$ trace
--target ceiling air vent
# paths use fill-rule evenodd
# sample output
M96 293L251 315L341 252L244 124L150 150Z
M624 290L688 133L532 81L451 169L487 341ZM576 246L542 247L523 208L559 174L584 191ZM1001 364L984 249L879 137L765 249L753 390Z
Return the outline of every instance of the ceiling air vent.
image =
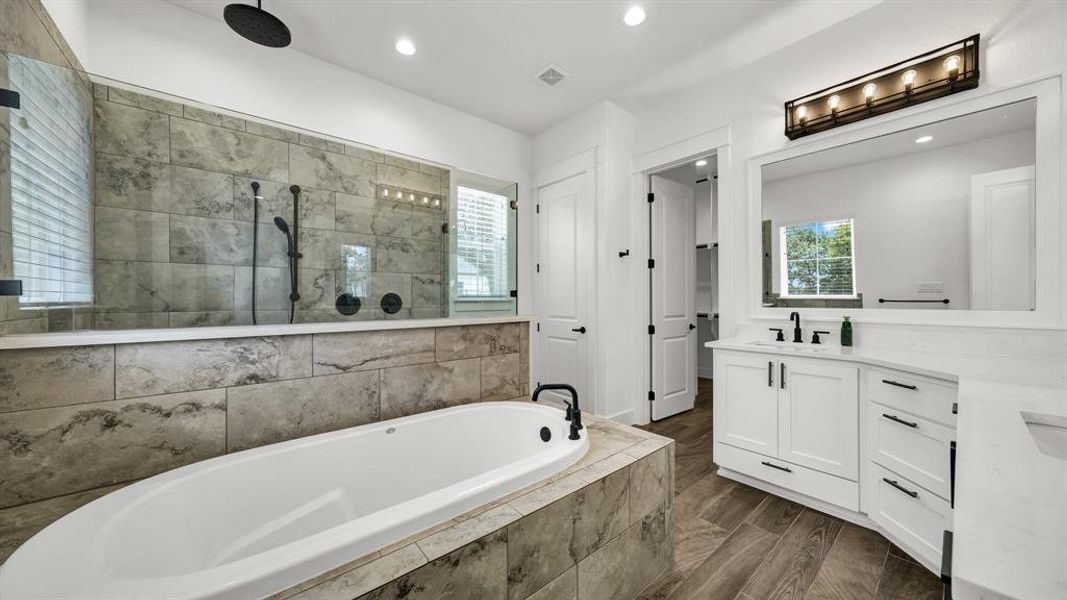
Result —
M554 65L547 65L537 76L537 78L548 85L554 86L567 77L567 73L562 69Z

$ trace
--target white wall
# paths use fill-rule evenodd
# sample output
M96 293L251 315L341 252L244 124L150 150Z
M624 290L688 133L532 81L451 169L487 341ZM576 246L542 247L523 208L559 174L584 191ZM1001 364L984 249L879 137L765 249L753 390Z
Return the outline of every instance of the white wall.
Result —
M899 0L887 1L730 74L697 85L688 91L654 105L635 109L635 147L638 156L687 140L698 134L730 125L731 137L730 156L728 186L720 186L720 200L737 208L721 214L731 221L722 223L720 231L730 231L733 242L720 248L720 268L737 276L726 284L720 297L721 326L727 332L744 332L752 321L745 300L749 278L760 278L759 272L748 273L747 236L760 235L758 231L747 232L747 171L750 158L790 146L804 145L805 141L789 142L783 134L783 102L978 32L982 35L982 87L966 93L974 95L1067 71L1067 3L1042 1L973 2L947 1L917 3ZM981 331L958 327L918 329L904 326L862 326L856 339L886 345L919 344L928 349L966 349L975 352L1067 355L1067 341L1062 331ZM760 331L767 323L759 323L752 331ZM1015 343L1014 338L1025 339L1028 343ZM837 323L825 324L836 331Z
M970 251L969 228L971 175L1034 164L1036 148L1035 132L1031 129L967 143L831 169L765 183L762 191L763 219L772 221L772 285L775 292L781 292L780 237L777 232L782 225L838 218L854 219L856 290L864 295L864 308L879 308L877 298L950 298L953 310L970 308ZM916 282L943 281L944 293L919 295ZM890 308L921 308L925 305L894 305Z

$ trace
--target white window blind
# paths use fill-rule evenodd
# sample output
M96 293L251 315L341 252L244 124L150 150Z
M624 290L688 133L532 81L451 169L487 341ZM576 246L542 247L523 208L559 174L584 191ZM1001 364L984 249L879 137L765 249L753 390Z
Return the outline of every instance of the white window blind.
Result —
M508 285L508 221L509 197L459 185L457 207L457 297L461 299L506 299L510 297Z
M853 219L837 219L790 225L780 227L782 295L786 297L852 297L856 295L855 288Z
M72 71L19 56L7 55L9 85L20 93L21 109L10 111L13 254L14 276L22 281L24 294L19 299L20 305L41 306L91 303L93 299L90 172L91 168L90 134L91 100L85 84Z

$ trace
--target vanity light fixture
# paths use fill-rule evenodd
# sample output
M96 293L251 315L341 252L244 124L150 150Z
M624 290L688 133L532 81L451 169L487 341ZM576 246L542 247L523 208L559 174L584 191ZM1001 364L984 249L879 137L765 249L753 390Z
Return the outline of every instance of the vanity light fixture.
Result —
M979 61L979 34L967 38L830 87L808 94L785 103L785 135L791 140L851 123L978 87L980 78Z
M646 18L646 14L643 8L635 5L631 7L625 12L623 20L626 25L632 27L638 26L644 22Z
M915 140L916 145L917 144L923 144L933 140L933 136L927 135L923 135Z

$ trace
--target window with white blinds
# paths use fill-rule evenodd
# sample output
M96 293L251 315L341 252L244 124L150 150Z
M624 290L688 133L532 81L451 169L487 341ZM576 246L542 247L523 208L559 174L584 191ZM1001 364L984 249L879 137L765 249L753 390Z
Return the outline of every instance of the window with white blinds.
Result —
M456 291L458 299L507 299L511 296L508 284L508 232L509 200L506 196L458 185L457 192Z
M15 55L7 55L9 86L20 93L21 108L10 112L13 263L15 278L22 280L24 292L19 301L22 306L50 306L92 302L92 212L90 186L91 158L90 140L91 100L86 84L69 70Z

